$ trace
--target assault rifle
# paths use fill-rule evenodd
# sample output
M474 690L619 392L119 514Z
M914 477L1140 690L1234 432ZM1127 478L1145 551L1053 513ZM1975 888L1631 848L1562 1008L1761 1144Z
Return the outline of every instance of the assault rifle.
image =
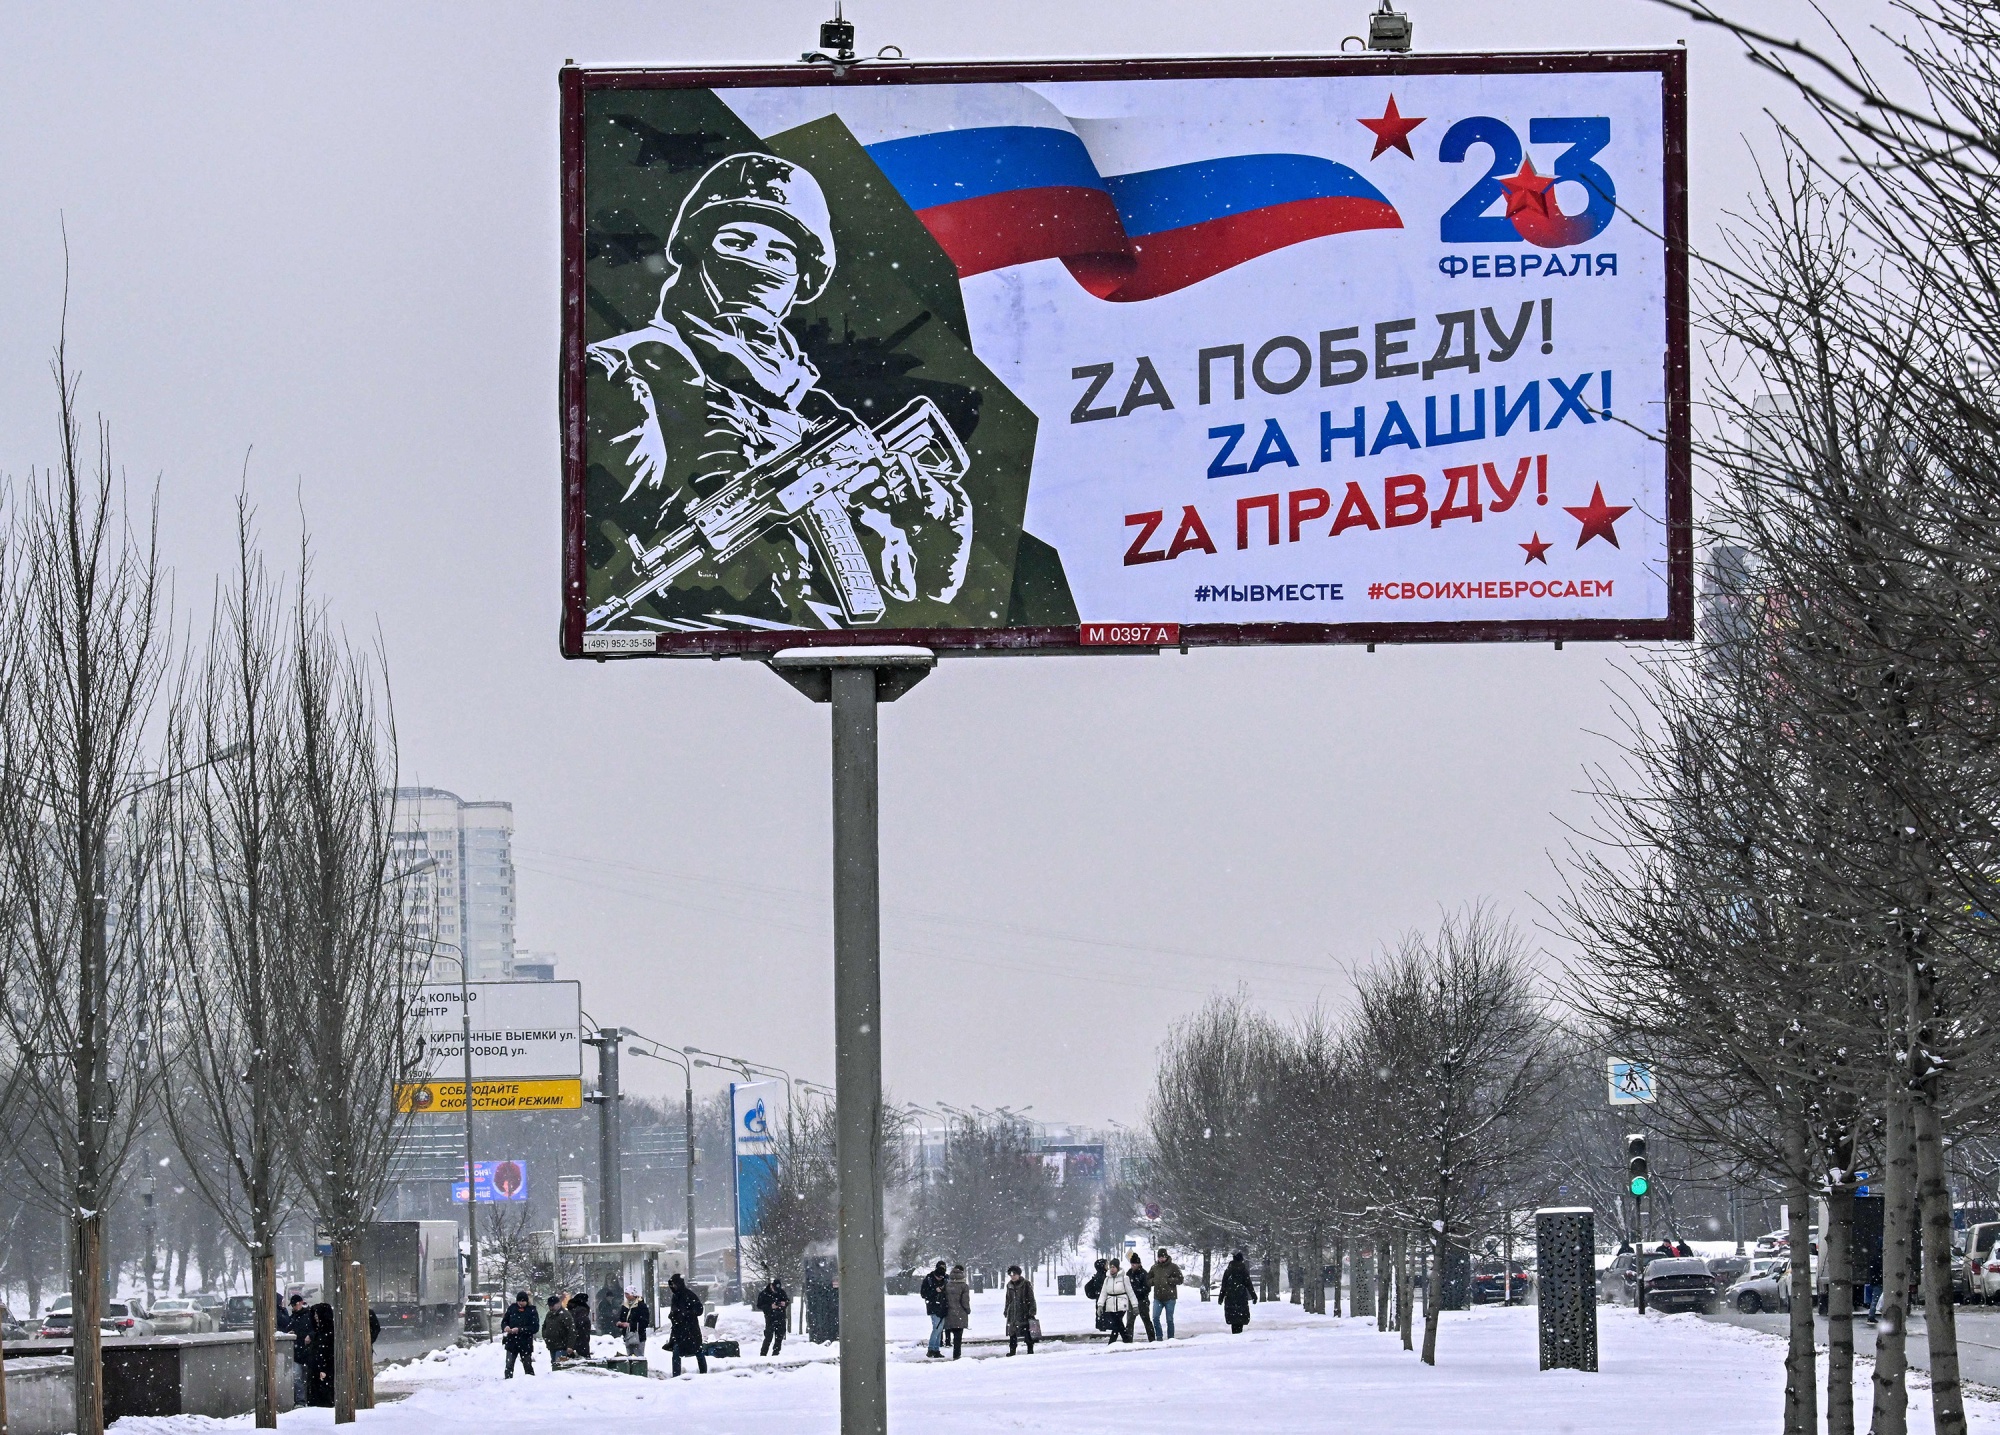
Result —
M688 511L685 522L648 546L628 535L638 582L589 612L585 628L595 630L617 622L696 565L723 565L775 526L789 525L809 541L815 557L832 579L847 621L855 626L879 622L887 606L848 512L853 493L882 482L895 502L908 499L921 478L957 481L971 466L961 442L932 400L919 396L873 430L846 412L817 422L794 443L765 457Z

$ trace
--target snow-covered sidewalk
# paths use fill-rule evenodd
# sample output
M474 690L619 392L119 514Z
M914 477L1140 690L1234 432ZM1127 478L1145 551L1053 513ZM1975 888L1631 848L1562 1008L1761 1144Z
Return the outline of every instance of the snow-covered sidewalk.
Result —
M1250 1330L1234 1337L1220 1326L1217 1307L1183 1300L1180 1340L1152 1345L1045 1344L1032 1359L978 1342L998 1325L997 1299L975 1307L973 1342L960 1362L923 1360L924 1316L914 1301L891 1300L891 1424L910 1432L1006 1431L1149 1435L1255 1428L1262 1435L1339 1430L1364 1435L1431 1435L1435 1432L1538 1435L1645 1427L1726 1435L1779 1429L1783 1347L1773 1336L1682 1316L1641 1318L1625 1308L1600 1308L1601 1372L1539 1372L1534 1310L1487 1308L1445 1316L1438 1368L1427 1369L1370 1321L1307 1316L1288 1305L1257 1306ZM726 1309L719 1333L744 1339L745 1360L712 1362L710 1376L643 1380L584 1369L503 1383L499 1347L448 1351L381 1374L377 1391L391 1399L360 1418L362 1435L546 1435L583 1417L589 1428L832 1435L837 1431L837 1372L830 1349L795 1342L780 1360L757 1358L750 1311ZM203 1435L217 1427L250 1423L186 1418L120 1420L116 1435ZM1046 1298L1041 1317L1050 1334L1089 1331L1086 1302ZM330 1410L292 1411L281 1423L295 1435L330 1424ZM2000 1433L2000 1402L1974 1400L1971 1429ZM1913 1390L1912 1429L1929 1427L1927 1394ZM667 1362L653 1350L656 1378Z

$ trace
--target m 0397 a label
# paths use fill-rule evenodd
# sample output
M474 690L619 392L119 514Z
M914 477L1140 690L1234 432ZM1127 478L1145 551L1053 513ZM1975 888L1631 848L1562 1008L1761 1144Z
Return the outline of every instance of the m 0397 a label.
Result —
M1175 646L1180 642L1180 625L1171 623L1093 623L1080 625L1080 646L1131 646L1152 647Z

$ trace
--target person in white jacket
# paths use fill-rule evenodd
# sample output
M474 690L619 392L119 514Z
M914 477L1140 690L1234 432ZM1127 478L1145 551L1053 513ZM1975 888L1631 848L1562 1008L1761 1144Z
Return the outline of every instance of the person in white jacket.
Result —
M1107 1264L1104 1277L1096 1298L1096 1309L1101 1327L1109 1333L1109 1344L1117 1344L1121 1339L1128 1344L1132 1339L1130 1325L1134 1299L1129 1281L1122 1268L1115 1260Z

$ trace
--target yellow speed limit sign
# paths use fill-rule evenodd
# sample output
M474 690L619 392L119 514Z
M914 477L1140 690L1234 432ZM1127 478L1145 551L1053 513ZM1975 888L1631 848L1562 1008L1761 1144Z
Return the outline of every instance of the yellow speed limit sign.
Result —
M582 1103L582 1084L580 1078L563 1079L474 1081L474 1110L481 1111L580 1110ZM397 1110L402 1113L461 1113L465 1110L464 1081L426 1081L397 1087Z

